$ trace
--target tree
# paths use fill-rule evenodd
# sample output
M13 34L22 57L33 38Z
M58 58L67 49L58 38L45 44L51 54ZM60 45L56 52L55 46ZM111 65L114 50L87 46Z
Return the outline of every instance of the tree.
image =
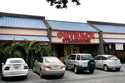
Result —
M34 63L34 60L38 59L42 59L39 57L46 56L52 56L53 54L53 52L51 48L47 45L43 45L39 42L35 41L28 42L28 41L23 42L19 42L9 41L11 42L7 42L1 43L0 48L0 63L5 62L6 59L8 58L15 57L19 57L24 58L24 59L28 64L30 68L32 68ZM1 63L0 65L0 70L1 68Z
M51 7L52 6L56 5L56 9L57 7L58 9L61 8L67 8L67 4L69 3L69 0L46 0L49 4L50 2ZM80 4L79 0L72 0L73 3L76 3L76 5L80 5Z

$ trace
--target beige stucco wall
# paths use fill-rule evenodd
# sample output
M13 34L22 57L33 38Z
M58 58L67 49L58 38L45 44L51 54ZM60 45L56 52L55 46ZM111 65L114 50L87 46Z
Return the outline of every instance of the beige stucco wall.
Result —
M125 34L117 34L111 33L113 34L109 33L111 34L107 33L104 33L103 36L103 38L116 38L121 39L125 39Z
M42 36L46 35L45 36L47 35L47 31L45 30L41 30L27 29L12 29L4 28L0 28L0 34L11 34L24 35L44 35Z

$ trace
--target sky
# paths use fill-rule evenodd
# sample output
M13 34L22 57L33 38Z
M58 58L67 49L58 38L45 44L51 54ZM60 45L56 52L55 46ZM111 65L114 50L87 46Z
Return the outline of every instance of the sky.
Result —
M73 3L69 3L72 1L70 0L69 1L68 8L64 9L57 9L53 6L49 6L51 5L45 1L47 0L0 0L0 12L15 13L20 14L37 15L41 16L45 16L46 19L53 20L69 21L76 22L86 22L87 20L96 21L112 22L115 23L125 23L125 0L80 0L81 4L80 6L77 6Z

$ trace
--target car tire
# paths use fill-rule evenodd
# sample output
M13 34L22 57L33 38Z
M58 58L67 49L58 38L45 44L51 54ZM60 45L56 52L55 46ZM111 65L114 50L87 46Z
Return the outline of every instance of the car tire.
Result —
M78 74L78 67L76 65L74 68L74 73Z
M108 66L106 65L104 65L103 68L104 71L108 71Z
M116 71L120 71L120 68L117 68Z
M23 76L24 80L25 79L29 76L25 75L27 76Z
M94 73L94 69L89 69L89 73L92 74Z
M66 65L66 70L69 70L68 65Z
M62 74L58 76L60 77L58 78L62 78L64 75L64 74Z
M5 78L1 73L1 79L4 80L5 80Z

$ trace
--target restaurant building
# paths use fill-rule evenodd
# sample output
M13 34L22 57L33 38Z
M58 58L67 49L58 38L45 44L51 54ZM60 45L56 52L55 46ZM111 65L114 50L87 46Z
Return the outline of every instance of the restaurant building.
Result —
M111 23L106 22L88 21L88 23L75 22L61 21L50 20L46 20L45 17L39 16L28 15L18 14L6 13L0 12L0 43L2 43L10 41L22 42L25 41L36 41L41 43L42 44L46 45L50 45L54 51L53 55L57 56L58 57L63 61L64 57L65 57L73 53L90 53L94 56L96 56L98 53L99 55L101 50L102 52L100 53L107 54L111 54L116 55L119 59L120 57L121 61L125 62L125 24Z
M86 23L73 22L59 21L52 20L48 20L48 23L51 27L51 39L52 47L55 51L54 55L59 57L59 58L68 56L69 55L73 53L89 53L93 54L94 57L97 53L98 55L98 50L99 42L97 30L92 27Z

